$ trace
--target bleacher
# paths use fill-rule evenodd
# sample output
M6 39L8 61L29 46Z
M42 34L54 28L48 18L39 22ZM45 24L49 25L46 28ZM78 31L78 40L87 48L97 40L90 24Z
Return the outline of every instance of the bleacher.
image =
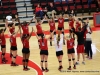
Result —
M1 0L0 3L0 19L5 19L6 16L11 14L14 19L14 15L18 13L17 12L16 4L15 0Z
M34 10L38 3L39 4L43 7L41 8L43 8L47 6L50 2L54 3L54 4L56 7L58 12L61 11L66 7L67 7L69 11L74 10L76 13L76 15L80 13L80 14L84 15L84 13L88 13L89 15L94 12L98 12L99 10L99 8L97 4L95 4L97 3L92 1L90 5L88 4L88 0L69 0L68 2L64 1L60 2L54 2L51 0L31 0L31 3L34 5L32 6ZM94 0L94 1L95 1L96 0Z
M93 18L92 14L95 12L99 12L100 10L100 4L99 6L96 2L92 2L89 6L88 1L89 0L69 0L68 2L64 1L63 0L60 4L60 2L55 2L55 4L53 0L1 0L0 3L0 20L6 20L5 19L5 17L10 14L12 14L13 19L14 17L15 16L13 15L18 14L19 17L21 21L23 21L29 19L29 21L32 17L34 13L34 10L38 3L39 4L41 5L43 9L47 6L48 6L48 4L52 2L56 6L57 12L61 12L62 11L67 7L69 12L72 10L74 10L77 16L81 16L79 15L83 16L84 14L84 17L88 15L89 16L89 15ZM24 5L24 3L26 3L27 11L27 18L26 15L26 9ZM86 13L87 15L85 15ZM1 25L1 21L0 22ZM32 8L34 9L31 9ZM4 25L4 22L3 23Z

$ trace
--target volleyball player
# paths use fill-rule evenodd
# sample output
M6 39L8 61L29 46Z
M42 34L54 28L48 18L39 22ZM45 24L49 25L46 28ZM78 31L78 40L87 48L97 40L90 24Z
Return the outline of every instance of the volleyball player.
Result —
M75 59L75 55L74 44L74 39L71 34L73 33L70 32L69 36L67 38L65 37L67 45L67 52L68 56L69 66L68 70L69 70L73 69L71 67L71 61L73 61L73 68L76 69Z
M22 36L21 29L20 30L21 39L23 44L22 55L23 53L23 62L22 60L23 64L23 70L26 71L31 70L28 68L28 64L30 53L30 49L28 48L30 48L29 44L29 40L31 37L33 31L33 27L32 30L32 31L29 35L29 36L26 35ZM20 27L19 26L19 28L20 28Z
M18 64L16 64L17 51L17 47L16 38L19 31L19 28L17 32L13 32L10 37L10 41L12 54L11 66L18 66Z
M47 38L43 35L45 34L40 35L40 38L39 38L34 29L33 29L36 35L36 36L40 43L40 51L41 63L41 67L42 71L48 72L49 71L48 66L48 47L47 40L51 39L49 38L54 34L54 30L53 33ZM44 61L45 63L45 68L44 70L43 63Z
M83 60L82 64L86 64L85 63L84 50L84 34L86 30L86 23L85 22L81 23L85 25L85 27L83 31L80 26L80 28L78 28L78 31L75 31L73 28L73 32L77 35L77 43L78 41L77 50L77 57L78 55L76 65L80 64L79 63L80 55L81 52L83 59Z
M77 32L78 30L78 28L81 27L81 23L78 18L77 20L76 18L75 29Z
M60 14L58 20L58 33L61 33L62 32L64 36L64 19L62 14ZM63 39L63 43L65 46L65 41Z
M76 29L74 27L74 23L75 19L73 15L69 15L68 19L69 17L69 23L68 21L69 25L69 30L74 29ZM74 36L74 32L72 35L73 35L73 38L76 38Z
M16 22L14 20L14 24L13 22L10 24L7 23L9 22L6 22L7 26L9 30L8 31L10 35L15 32L15 26ZM10 57L12 57L12 51L10 49Z
M45 18L43 20L39 19L35 19L35 16L34 18L35 22L37 31L37 34L39 37L44 34L42 28L41 24L44 22ZM40 44L38 39L39 48L40 48Z
M55 21L53 17L50 17L50 19L47 19L50 27L50 33L51 33L56 29L55 25ZM52 47L52 36L50 39L50 44ZM56 32L54 32L54 35L56 35Z
M59 64L59 66L58 70L61 71L62 67L63 69L62 63L63 51L62 46L63 48L63 43L64 35L63 37L64 34L62 33L60 38L60 34L59 33L57 38L56 40L56 35L54 35L54 40L56 51L56 56L58 60Z
M19 19L18 18L19 26L20 24L23 31L23 37L25 35L29 36L29 27L28 27L33 20L33 17L30 21L31 22L26 23L28 22L25 21L21 24ZM18 17L19 16L16 16L16 20Z
M4 63L4 65L7 61L5 57L6 49L6 41L4 33L5 33L7 27L5 25L5 29L1 29L0 32L1 45L2 56L1 54L2 63Z

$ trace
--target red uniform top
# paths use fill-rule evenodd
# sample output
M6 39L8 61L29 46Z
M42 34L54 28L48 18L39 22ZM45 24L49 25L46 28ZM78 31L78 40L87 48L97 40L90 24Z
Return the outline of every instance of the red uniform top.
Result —
M21 28L22 26L23 34L29 34L29 30L28 25L22 25Z
M22 42L23 44L23 48L29 48L29 41L26 39L25 38Z
M43 50L48 50L47 39L42 39L44 40L41 39L39 40L40 44L40 49Z
M11 46L17 46L16 40L16 36L11 35L10 38Z
M55 28L55 22L54 21L50 21L49 23L50 29L51 30L53 31Z
M0 34L1 40L1 45L6 45L6 41L5 36L3 33L1 36Z
M74 48L74 39L72 38L69 40L67 40L67 49L70 49Z
M11 34L15 31L15 28L13 27L12 26L9 30Z
M69 26L72 28L74 28L74 20L72 19L70 20L69 21Z
M36 12L43 10L42 9L41 7L36 7L35 11L36 9Z
M81 25L79 22L76 22L76 31L78 31L78 28L82 26Z
M42 28L40 24L37 24L36 26L37 30L37 34L39 34L43 33Z
M64 26L64 18L59 18L58 21L58 27L63 28Z

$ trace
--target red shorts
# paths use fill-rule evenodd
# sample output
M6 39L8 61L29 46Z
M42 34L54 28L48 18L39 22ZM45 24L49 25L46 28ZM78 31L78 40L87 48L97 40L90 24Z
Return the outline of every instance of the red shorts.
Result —
M77 53L84 53L84 45L78 45L77 48Z

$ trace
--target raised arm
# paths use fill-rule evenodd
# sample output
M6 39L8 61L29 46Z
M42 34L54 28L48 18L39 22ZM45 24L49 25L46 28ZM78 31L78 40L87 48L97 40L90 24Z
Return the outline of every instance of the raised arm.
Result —
M15 31L14 37L15 36L17 36L17 35L20 30L19 28L16 33Z
M39 40L39 38L35 30L34 31L34 27L33 30L38 40Z
M28 24L29 26L30 24L33 20L33 17Z
M19 20L18 15L15 15L15 17L18 21L19 25L21 25L20 18Z
M41 22L41 25L43 23L46 17L46 15Z
M19 27L20 34L20 38L22 38L21 26L19 24L18 28Z
M48 39L49 41L50 37L52 37L55 31L56 30L54 30L47 39Z
M62 44L63 42L64 35L62 34L61 33L61 38L59 44Z

